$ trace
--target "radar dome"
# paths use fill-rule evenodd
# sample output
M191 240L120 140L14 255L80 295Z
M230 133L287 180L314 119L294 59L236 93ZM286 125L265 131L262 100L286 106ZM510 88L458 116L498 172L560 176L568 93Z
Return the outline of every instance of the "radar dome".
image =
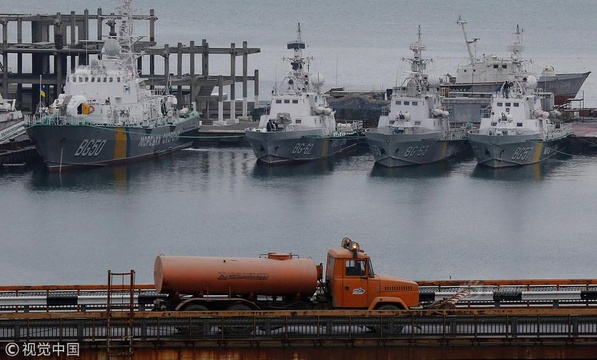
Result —
M310 79L313 86L319 87L323 85L325 81L324 76L319 73L315 73L310 76Z
M531 89L535 89L537 85L537 79L535 76L531 75L529 75L528 77L527 75L526 81L527 87Z
M430 77L432 78L428 78L427 80L429 87L434 88L435 88L439 87L441 83L440 78Z
M107 39L104 44L103 50L106 55L109 56L116 56L119 54L120 50L120 46L117 40L113 39Z

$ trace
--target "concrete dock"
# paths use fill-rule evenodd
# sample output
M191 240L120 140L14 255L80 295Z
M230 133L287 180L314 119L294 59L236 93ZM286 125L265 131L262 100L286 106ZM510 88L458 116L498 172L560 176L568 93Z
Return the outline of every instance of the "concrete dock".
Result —
M259 124L257 121L241 120L236 123L225 125L219 125L208 122L201 127L196 145L202 146L209 145L215 145L227 143L241 144L248 145L244 137L245 128L255 127ZM570 123L572 135L569 140L569 145L572 152L587 151L593 149L597 150L597 119L587 118L582 120L578 120ZM342 122L342 120L337 121Z
M59 14L3 14L0 23L0 90L4 98L16 98L18 109L25 111L34 111L40 99L40 87L45 85L46 103L51 103L62 91L68 69L72 71L78 66L90 63L90 55L100 54L105 38L116 33L116 21L121 15L112 13L105 15L100 7L95 15L86 10L80 15L73 11L67 15ZM140 78L146 78L154 89L172 89L177 95L179 104L196 104L198 110L206 117L216 116L221 123L226 116L230 119L248 116L259 96L259 71L248 69L248 56L262 51L258 48L250 47L244 40L241 47L232 42L229 47L211 47L206 39L195 42L158 45L156 41L155 22L159 19L152 8L147 15L134 15L135 20L148 21L148 33L135 31L135 35L147 39L135 43L135 50L143 55L136 60ZM218 56L218 62L229 61L229 74L212 74L209 67L213 56ZM9 56L16 59L16 69L9 70ZM249 100L249 83L253 83L253 98ZM237 58L241 59L242 69L236 70ZM169 72L171 62L177 65L174 73ZM242 94L236 94L236 86L240 82ZM110 29L109 34L102 33L106 24ZM26 70L28 61L32 63L31 71ZM161 72L157 65L160 61L164 63ZM24 31L27 26L31 31Z

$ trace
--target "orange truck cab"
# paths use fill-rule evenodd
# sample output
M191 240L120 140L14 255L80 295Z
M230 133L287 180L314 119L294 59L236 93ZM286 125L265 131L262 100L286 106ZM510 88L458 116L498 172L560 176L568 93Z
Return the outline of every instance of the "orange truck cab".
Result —
M345 237L342 241L342 247L330 249L327 256L326 277L327 288L331 299L333 308L344 308L376 310L390 310L407 309L419 306L419 288L418 283L402 278L374 273L371 258L360 248L359 244Z

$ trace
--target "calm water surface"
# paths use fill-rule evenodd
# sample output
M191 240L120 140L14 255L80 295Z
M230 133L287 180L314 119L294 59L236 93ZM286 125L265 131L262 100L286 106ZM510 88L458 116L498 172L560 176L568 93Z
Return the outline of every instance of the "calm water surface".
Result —
M376 271L417 279L544 278L594 277L597 158L588 154L553 160L539 166L496 170L478 168L472 158L413 169L377 169L367 152L325 162L269 169L258 166L250 148L214 148L186 151L143 164L58 175L35 169L0 173L0 217L1 221L0 284L51 284L106 283L108 269L115 271L137 270L139 284L152 282L153 260L158 254L233 256L255 256L270 251L291 252L323 262L328 247L338 246L345 235L357 240L374 259ZM596 71L597 51L586 40L597 38L596 1L563 2L554 0L450 1L449 8L430 0L410 1L378 0L366 5L358 0L303 1L267 0L252 2L238 0L193 4L187 1L134 1L135 13L147 14L152 7L159 19L156 25L157 44L199 43L206 38L211 47L241 46L244 40L262 52L249 58L249 70L260 69L261 94L267 94L281 73L281 58L288 55L285 44L296 37L296 23L301 22L308 52L315 57L314 67L328 79L326 85L358 89L386 89L402 79L406 68L399 58L411 55L407 46L416 39L416 28L421 25L428 56L435 60L429 67L431 75L455 74L457 65L467 58L461 30L455 23L459 14L468 21L469 38L480 38L475 47L476 55L496 53L504 57L518 23L524 28L525 59L535 59L529 66L538 71L551 64L560 72ZM103 13L115 12L120 0L76 1L47 0L43 6L49 13L104 9ZM588 106L597 106L597 77L593 73L582 88ZM210 61L211 74L229 74L229 57ZM10 7L13 13L39 13L38 8L25 1ZM147 23L135 26L146 35ZM176 61L172 58L170 72L175 72Z
M595 233L597 158L588 154L551 160L538 166L496 170L479 168L471 157L418 168L388 169L374 167L372 156L365 151L324 162L269 168L260 166L249 148L224 148L190 149L149 162L120 167L51 175L41 168L4 172L0 176L0 193L3 249L0 253L0 284L57 284L106 283L107 271L137 271L137 283L152 283L153 259L160 254L181 255L254 256L271 251L290 252L324 262L327 248L338 246L345 235L359 242L374 259L376 271L417 279L554 278L593 278L594 274Z

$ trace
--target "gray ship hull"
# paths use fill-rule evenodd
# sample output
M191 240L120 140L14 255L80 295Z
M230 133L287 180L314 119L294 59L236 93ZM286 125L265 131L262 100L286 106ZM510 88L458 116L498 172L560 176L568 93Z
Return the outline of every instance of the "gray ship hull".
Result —
M58 125L38 124L27 127L27 134L34 143L39 154L44 160L47 167L50 171L59 171L80 168L97 167L143 160L191 146L198 133L200 123L198 116L192 116L173 125L166 125L153 128L97 126L89 125Z
M590 73L589 71L584 73L557 74L550 76L541 76L537 82L537 87L543 91L554 93L554 101L555 105L563 105L567 100L575 97ZM451 91L468 92L485 92L492 93L498 91L504 82L487 82L485 83L450 83L442 84L442 87L447 88Z
M312 130L284 131L267 132L251 131L246 131L245 135L253 150L259 162L268 165L275 165L296 162L303 162L321 159L337 154L356 147L356 136L340 136L336 137L332 136L322 137L320 128Z
M557 154L563 146L564 137L548 141L544 141L537 135L489 135L469 134L468 140L473 150L475 156L479 165L495 168L501 168L527 165L537 163L549 158Z
M394 134L375 130L371 130L366 134L366 138L374 158L376 164L391 168L427 164L442 161L465 151L468 145L465 139L452 140L442 139L440 132L420 134Z

